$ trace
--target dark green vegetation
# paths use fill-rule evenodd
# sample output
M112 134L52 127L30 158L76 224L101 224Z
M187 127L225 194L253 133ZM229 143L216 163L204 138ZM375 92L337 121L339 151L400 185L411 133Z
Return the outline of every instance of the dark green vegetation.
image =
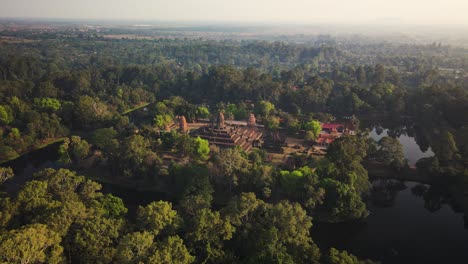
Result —
M223 111L228 116L244 120L253 111L275 141L284 133L303 135L310 142L317 136L319 121L333 120L333 115L390 118L406 124L390 136L395 137L402 132L414 133L419 144L434 151L437 156L419 161L418 168L444 184L450 183L462 190L468 186L468 123L467 50L441 45L403 46L387 44L395 52L384 52L375 45L337 45L333 41L304 44L252 41L162 40L111 40L95 34L86 35L69 32L35 34L26 31L5 33L35 41L24 43L4 43L0 45L0 160L4 161L58 139L64 139L59 149L60 161L65 169L40 171L17 193L3 194L0 200L0 262L21 263L190 263L363 263L350 254L333 249L320 252L311 235L312 221L338 222L365 218L368 213L365 201L370 187L365 162L380 162L397 171L406 166L399 143L391 137L384 138L377 144L369 140L366 131L336 140L322 159L297 155L289 166L276 166L268 162L264 149L246 153L238 149L210 149L205 140L169 130L177 116L184 115L189 122ZM156 201L129 213L120 198L100 193L100 185L86 177L139 189L155 190L167 194L171 201ZM11 170L1 169L0 184L12 177ZM440 71L440 67L453 67L453 72Z

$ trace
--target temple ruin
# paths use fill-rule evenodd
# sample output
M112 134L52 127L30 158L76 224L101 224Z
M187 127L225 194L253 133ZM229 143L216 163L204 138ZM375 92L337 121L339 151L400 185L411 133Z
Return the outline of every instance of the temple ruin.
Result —
M251 114L247 123L241 124L238 122L230 124L225 121L224 114L220 111L216 120L212 119L210 123L194 132L193 134L209 141L209 143L223 148L239 146L246 152L250 151L254 147L259 147L263 132L257 126L255 116Z

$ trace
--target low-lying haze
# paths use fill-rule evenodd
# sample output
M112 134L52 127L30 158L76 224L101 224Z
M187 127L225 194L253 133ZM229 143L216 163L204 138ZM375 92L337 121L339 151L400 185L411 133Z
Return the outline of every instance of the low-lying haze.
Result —
M125 0L0 0L0 17L33 18L104 19L167 21L218 22L311 23L350 23L385 24L468 25L468 1L464 0L355 0L240 0L233 1L223 0L141 0L135 1Z

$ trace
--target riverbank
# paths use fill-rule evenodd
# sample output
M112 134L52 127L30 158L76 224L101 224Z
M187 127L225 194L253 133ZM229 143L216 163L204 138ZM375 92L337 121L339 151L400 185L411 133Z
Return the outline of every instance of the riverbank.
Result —
M368 161L363 164L367 171L370 178L376 178L391 179L407 181L417 182L425 184L433 184L433 180L430 176L423 174L418 171L416 167L404 167L398 170L390 166L380 162L370 162Z
M59 138L47 140L43 142L38 145L34 145L32 146L26 151L11 157L7 159L1 160L0 161L0 165L13 161L22 157L32 152L38 151L45 148L57 143L63 142L64 141L66 137L63 137Z
M111 175L110 168L106 166L99 165L89 168L85 169L77 170L77 173L84 176L88 179L103 184L112 185L120 188L124 188L136 192L153 192L162 194L166 197L171 196L166 186L159 186L155 184L148 184L147 181L143 183L139 181L130 180L126 180L121 177L114 177Z

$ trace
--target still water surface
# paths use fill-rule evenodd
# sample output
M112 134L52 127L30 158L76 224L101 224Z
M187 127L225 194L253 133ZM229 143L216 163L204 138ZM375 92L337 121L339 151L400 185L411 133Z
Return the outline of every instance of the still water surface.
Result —
M419 159L434 156L433 152L430 148L426 151L422 151L416 141L414 137L409 136L405 134L401 134L398 138L399 142L403 145L403 152L405 157L408 161L409 166L415 165ZM373 128L370 133L370 137L377 141L386 136L388 136L388 129L384 129L378 132L377 128Z
M371 196L368 206L370 213L369 217L362 221L333 224L316 224L312 231L313 238L321 248L326 249L333 247L348 251L360 257L365 257L380 261L385 264L425 263L468 263L468 229L465 228L464 215L450 205L450 199L443 198L444 194L440 194L440 198L426 199L416 194L411 191L419 183L413 182L404 182L388 180L375 180L372 184L375 189L384 186L399 185L400 187L392 191L392 198L383 203L380 199L381 191L375 191ZM433 156L434 154L430 148L426 151L421 150L414 137L403 134L398 137L399 142L403 145L403 151L409 165L414 165L419 159ZM377 141L388 134L388 129L382 129L379 134L375 128L371 131L370 136ZM435 200L438 206L432 206Z
M368 207L370 211L369 217L363 221L347 223L331 224L317 224L313 227L312 234L313 238L321 248L335 247L350 252L361 257L365 257L387 263L467 263L468 255L468 231L464 227L463 213L457 213L449 204L443 204L439 210L432 212L425 208L425 203L424 199L413 194L411 190L418 183L410 182L404 182L405 189L397 192L392 204L384 206L371 202Z

